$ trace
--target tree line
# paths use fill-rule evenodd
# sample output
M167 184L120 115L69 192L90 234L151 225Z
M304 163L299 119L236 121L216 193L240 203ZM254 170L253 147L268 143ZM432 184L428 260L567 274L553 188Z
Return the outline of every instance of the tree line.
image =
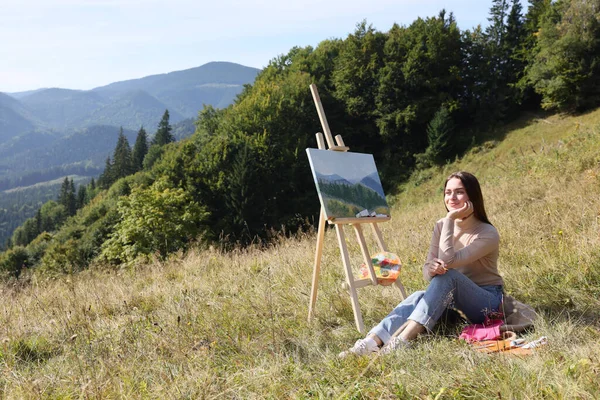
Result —
M102 172L101 168L81 163L73 163L75 164L64 165L48 168L44 170L27 172L23 175L17 176L0 178L0 191L9 190L16 187L26 187L41 182L45 182L60 178L69 175L74 175L89 176L96 175Z
M60 231L66 224L73 223L73 218L77 212L91 202L100 191L110 188L114 182L141 170L145 167L149 168L162 152L161 147L174 141L169 122L169 114L167 109L159 124L157 132L153 140L149 142L145 129L141 127L136 138L136 142L132 150L121 128L112 157L108 157L105 167L97 182L93 179L86 185L80 185L76 190L73 178L65 177L56 200L47 201L38 209L34 217L28 219L13 232L6 245L8 250L0 256L0 271L4 271L5 275L18 277L24 268L37 265L41 260L47 246L53 237L50 233ZM80 231L86 227L78 227L76 231Z
M322 194L331 198L342 200L351 204L358 205L371 211L380 206L387 206L386 200L382 197L374 190L359 183L354 184L336 183L331 183L322 180L318 183Z
M493 0L487 28L459 29L452 14L442 10L436 17L419 18L407 26L394 25L388 32L381 32L362 21L347 38L323 40L317 47L296 47L272 60L252 85L246 85L231 106L223 110L207 106L200 110L194 136L173 144L170 139L151 145L141 164L134 148L121 138L98 183L98 194L64 223L60 229L40 235L22 249L29 255L29 264L45 272L73 272L96 262L118 265L156 256L163 258L196 242L218 244L226 248L266 240L283 231L290 233L314 224L320 208L304 148L317 146L313 134L321 129L309 89L311 82L317 85L333 132L341 134L352 151L374 154L384 187L389 191L415 170L443 164L485 139L490 131L520 116L525 111L581 112L597 106L600 93L600 0L532 0L525 14L518 0Z

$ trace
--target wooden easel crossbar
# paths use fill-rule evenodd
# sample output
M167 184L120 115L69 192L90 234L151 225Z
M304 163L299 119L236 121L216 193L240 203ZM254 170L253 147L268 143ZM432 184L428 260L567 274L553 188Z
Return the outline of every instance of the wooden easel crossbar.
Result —
M331 220L327 220L325 210L321 207L318 229L310 300L308 318L310 322L314 317L321 263L326 222L335 226L339 246L343 265L346 277L346 281L343 286L349 291L356 326L359 332L364 334L365 330L357 294L357 289L372 285L377 286L378 284L364 235L362 226L367 224L371 226L379 251L383 252L388 251L377 223L389 221L391 217L347 218L338 218ZM325 150L325 139L327 142L328 150L345 152L350 149L345 145L341 135L336 135L334 141L321 102L316 85L312 84L310 87L325 136L320 132L315 135L319 149ZM357 240L362 253L364 262L368 269L368 278L354 279L343 225L350 225L354 229ZM406 298L406 293L399 277L395 282L401 293L403 299Z

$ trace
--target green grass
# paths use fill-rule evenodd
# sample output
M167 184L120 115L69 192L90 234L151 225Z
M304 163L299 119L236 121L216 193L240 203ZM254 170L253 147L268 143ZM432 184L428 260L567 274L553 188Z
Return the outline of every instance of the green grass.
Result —
M197 249L171 259L116 272L98 266L80 274L49 281L34 276L29 283L0 286L0 397L11 399L32 398L64 399L85 398L237 398L242 399L319 398L364 399L377 398L598 398L600 394L600 236L600 110L581 116L522 120L497 135L503 139L486 142L450 165L417 173L391 199L393 220L380 226L390 250L399 254L404 264L401 277L408 291L425 288L420 269L428 247L433 223L444 214L441 185L448 173L461 169L475 173L481 180L489 216L501 234L500 268L510 294L534 306L542 316L534 331L523 336L529 340L545 335L550 343L530 357L479 354L456 339L457 329L449 329L445 335L423 336L413 347L391 355L339 360L336 355L360 337L354 327L349 295L342 289L343 272L334 231L326 234L316 317L311 325L306 321L315 243L314 231L292 239L283 239L266 249L247 249L224 254L217 251ZM398 289L377 287L358 290L366 327L377 323L399 300ZM357 274L362 259L357 243L348 242Z

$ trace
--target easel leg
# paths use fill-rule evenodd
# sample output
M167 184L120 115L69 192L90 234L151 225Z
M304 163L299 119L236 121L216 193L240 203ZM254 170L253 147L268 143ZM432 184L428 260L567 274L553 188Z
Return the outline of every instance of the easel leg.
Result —
M403 300L405 300L407 296L406 293L405 289L401 281L399 276L394 283L399 289L401 293L402 299Z
M380 230L377 224L376 223L372 223L371 225L374 235L379 246L381 252L386 252L387 248L384 241Z
M317 296L318 287L323 246L324 239L326 218L324 211L325 210L321 210L320 215L318 228L317 241L314 264L312 283L311 294L309 306L308 321L310 322L314 317L315 307Z
M354 224L353 227L354 227L358 243L359 243L365 264L367 266L369 273L369 277L373 285L377 286L378 282L374 271L370 255L369 256L368 250L361 226L360 224Z
M347 282L352 304L355 321L358 330L361 334L365 334L365 330L355 285L349 258L346 241L342 225L336 223L336 230L343 263L346 274Z

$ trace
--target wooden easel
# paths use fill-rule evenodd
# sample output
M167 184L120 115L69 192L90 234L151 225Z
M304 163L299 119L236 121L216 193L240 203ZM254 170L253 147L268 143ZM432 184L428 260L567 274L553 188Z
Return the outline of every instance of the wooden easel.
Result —
M311 291L308 318L310 322L313 318L315 310L325 230L325 222L335 225L336 232L346 277L344 288L348 290L350 295L355 321L358 331L364 334L365 330L357 294L357 289L371 285L377 286L378 282L376 278L371 259L361 225L370 224L380 252L388 251L377 223L390 220L390 216L382 217L354 218L338 218L331 220L326 219L325 211L322 207L320 214ZM344 225L351 225L354 229L358 243L361 249L365 265L368 267L368 278L354 280L344 230ZM334 142L323 108L316 85L311 83L310 87L327 143L328 150L345 152L350 149L344 144L341 135L336 135ZM316 136L318 149L326 150L323 134L319 132ZM400 290L403 299L407 297L404 287L399 278L394 282Z

